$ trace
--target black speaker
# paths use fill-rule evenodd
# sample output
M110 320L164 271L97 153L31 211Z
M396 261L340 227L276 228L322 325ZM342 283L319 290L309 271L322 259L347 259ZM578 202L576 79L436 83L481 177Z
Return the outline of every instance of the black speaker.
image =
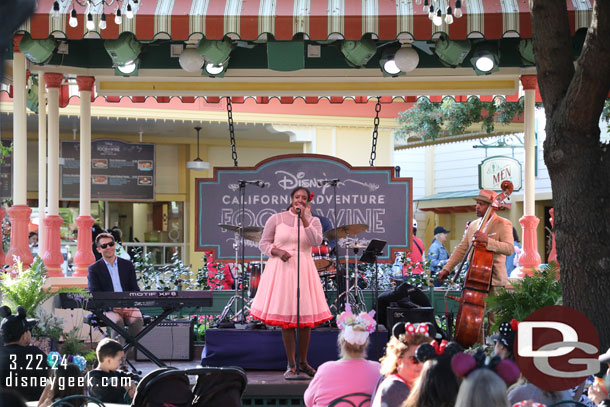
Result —
M166 320L161 322L143 337L138 342L161 360L192 360L193 354L193 333L194 321L184 321ZM149 360L144 354L136 349L136 361L145 361Z
M434 308L430 307L409 308L387 307L387 314L388 330L391 334L392 329L397 322L407 322L416 323L429 322L433 325L430 328L429 336L434 338L436 332L435 325L436 327L434 312Z

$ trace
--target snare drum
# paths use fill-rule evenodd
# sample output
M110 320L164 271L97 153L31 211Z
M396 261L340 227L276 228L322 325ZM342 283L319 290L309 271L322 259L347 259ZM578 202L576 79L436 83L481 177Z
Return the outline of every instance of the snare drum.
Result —
M330 254L330 248L326 242L323 242L322 246L312 247L312 256L317 269L319 271L325 270L332 265L332 262Z
M264 272L265 263L257 262L250 262L248 266L249 281L248 290L248 298L254 298L257 292L263 270Z

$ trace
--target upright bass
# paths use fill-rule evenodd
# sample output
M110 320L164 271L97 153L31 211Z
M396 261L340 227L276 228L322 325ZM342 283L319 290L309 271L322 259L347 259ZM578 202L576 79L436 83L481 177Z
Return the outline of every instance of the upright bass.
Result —
M473 240L460 266L461 270L466 260L470 259L463 286L461 298L446 296L460 303L456 321L454 340L466 348L476 343L479 338L484 319L485 299L489 293L491 285L493 260L493 252L486 249L485 244ZM479 226L479 231L485 231L494 208L498 209L501 203L513 192L513 184L509 181L503 181L501 185L502 193L498 194L486 210ZM459 271L454 278L454 283L459 276Z

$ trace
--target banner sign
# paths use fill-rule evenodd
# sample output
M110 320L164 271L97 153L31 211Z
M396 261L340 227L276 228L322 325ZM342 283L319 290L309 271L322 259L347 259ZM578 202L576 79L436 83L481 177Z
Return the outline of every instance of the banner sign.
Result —
M310 154L276 156L263 161L253 167L233 167L215 168L213 178L196 178L196 197L197 213L195 247L196 251L212 251L216 259L227 261L235 258L234 244L240 241L237 234L217 226L222 223L239 227L242 217L239 181L262 181L264 188L252 183L245 185L243 220L244 226L263 227L271 215L286 210L290 203L290 192L297 186L305 187L315 194L312 205L312 212L326 217L334 224L336 203L336 221L338 225L366 224L369 230L354 236L359 244L366 245L372 239L387 240L387 245L379 261L392 261L396 251L403 251L410 246L412 230L412 180L408 178L395 178L393 167L352 167L346 162L331 156ZM245 257L249 259L260 258L258 243L245 239ZM336 189L336 202L332 185L322 185L321 180L339 179ZM345 249L341 248L339 254L345 257ZM353 250L350 250L350 260L354 255ZM339 239L340 247L345 242Z
M3 161L0 165L0 199L12 199L12 161L13 155L11 150L4 158L3 156ZM12 140L2 140L3 147L12 147Z
M483 160L479 165L479 188L500 191L502 190L500 186L503 180L507 180L511 181L514 187L514 191L519 191L522 187L522 170L521 163L517 160L511 157L503 156L495 156Z
M147 144L129 143L116 140L94 140L91 145L91 200L112 200L116 201L125 200L154 200L154 192L155 172L154 159L155 155L154 144ZM61 198L66 200L79 199L80 179L80 142L72 141L61 141L63 164L61 172Z

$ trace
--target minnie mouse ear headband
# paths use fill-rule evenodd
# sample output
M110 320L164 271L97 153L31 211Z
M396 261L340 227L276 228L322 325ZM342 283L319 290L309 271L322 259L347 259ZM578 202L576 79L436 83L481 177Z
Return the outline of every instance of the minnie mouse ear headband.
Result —
M474 371L481 368L486 368L490 369L501 377L507 385L509 385L517 381L520 375L519 369L516 363L510 359L502 360L496 356L490 359L487 358L483 351L482 352L479 348L474 355L464 353L460 353L454 356L451 361L452 369L457 376L465 378Z
M455 342L448 342L445 340L443 340L439 343L434 340L431 344L429 343L420 344L416 350L415 356L420 362L424 362L428 360L435 359L441 356L441 355L450 358L459 353L463 352L463 348L459 344Z
M512 350L516 333L520 322L513 318L510 322L505 322L501 323L499 329L498 333L491 337L492 340L501 342L503 345Z
M399 336L403 334L409 336L409 335L420 334L425 336L429 336L433 338L432 334L436 333L434 326L430 323L426 322L424 323L398 322L393 326L392 331L393 336L399 339Z
M0 317L4 317L0 325L0 331L6 343L7 340L11 342L18 339L26 332L32 329L39 322L35 319L30 319L26 318L26 311L24 307L20 306L17 307L17 315L12 315L11 309L7 306L2 306L0 309Z
M366 341L370 333L374 331L376 327L376 322L373 317L376 311L372 310L368 313L362 312L356 316L351 312L351 307L348 303L346 306L346 310L337 317L337 326L344 331L343 338L346 342L356 345L363 345Z

